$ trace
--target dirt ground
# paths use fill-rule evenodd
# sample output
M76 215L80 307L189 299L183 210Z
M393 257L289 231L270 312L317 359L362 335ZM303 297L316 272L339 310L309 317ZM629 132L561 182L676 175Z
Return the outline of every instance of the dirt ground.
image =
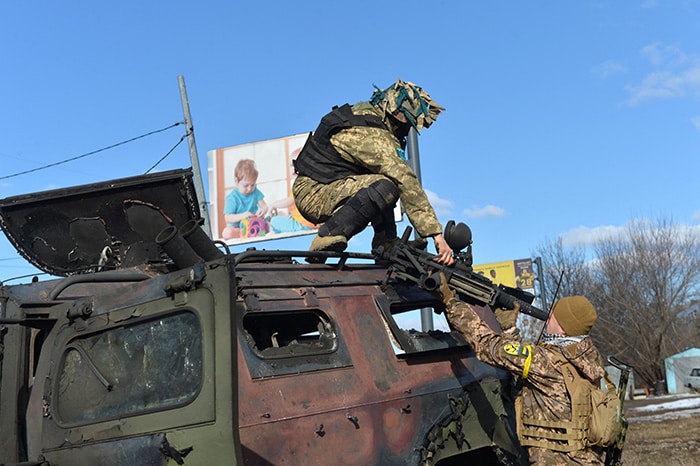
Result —
M690 398L686 396L678 399L671 397L650 397L645 399L625 401L625 412L629 425L622 457L624 465L634 466L641 465L685 466L700 465L700 411L697 407L700 402L700 396Z

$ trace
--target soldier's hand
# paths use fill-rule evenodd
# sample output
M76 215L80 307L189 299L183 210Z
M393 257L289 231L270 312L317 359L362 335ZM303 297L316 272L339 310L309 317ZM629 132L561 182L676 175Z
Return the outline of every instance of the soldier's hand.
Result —
M507 330L515 326L520 309L520 304L516 301L513 309L507 309L499 308L494 311L494 314L502 329Z
M433 236L434 244L437 252L437 256L434 260L439 263L450 266L454 264L453 251L447 243L445 239L442 234L438 234Z
M432 292L435 297L439 299L446 305L451 299L455 297L455 292L449 287L447 278L443 272L440 272L437 278L440 284L438 289Z

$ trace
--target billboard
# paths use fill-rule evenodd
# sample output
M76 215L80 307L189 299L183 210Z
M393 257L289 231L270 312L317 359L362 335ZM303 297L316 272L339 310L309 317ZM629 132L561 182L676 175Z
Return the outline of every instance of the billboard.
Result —
M507 261L476 265L473 266L473 271L484 276L490 280L495 284L502 284L514 288L518 288L530 293L535 294L535 287L534 282L535 276L531 258Z
M211 226L213 238L231 244L237 244L316 233L316 227L301 217L295 207L291 192L295 175L292 162L304 144L310 133L305 133L211 150L207 151ZM238 171L240 179L235 175Z

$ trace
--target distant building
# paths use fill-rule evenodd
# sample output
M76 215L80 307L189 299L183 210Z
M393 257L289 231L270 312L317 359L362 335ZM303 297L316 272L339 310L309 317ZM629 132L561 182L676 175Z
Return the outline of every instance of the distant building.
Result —
M668 357L664 360L666 376L667 389L669 394L673 394L690 393L691 389L687 386L690 382L691 372L696 368L700 368L700 348L694 347Z

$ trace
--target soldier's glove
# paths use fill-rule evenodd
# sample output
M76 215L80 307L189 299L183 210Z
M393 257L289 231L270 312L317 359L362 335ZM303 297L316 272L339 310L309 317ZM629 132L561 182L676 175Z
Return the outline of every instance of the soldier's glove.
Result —
M503 330L507 330L515 326L520 308L520 304L516 301L513 309L509 310L507 309L499 308L494 311L495 316L500 325Z
M449 287L447 278L443 272L440 272L438 277L439 281L439 288L431 292L434 296L439 299L446 305L451 299L455 298L455 292Z

